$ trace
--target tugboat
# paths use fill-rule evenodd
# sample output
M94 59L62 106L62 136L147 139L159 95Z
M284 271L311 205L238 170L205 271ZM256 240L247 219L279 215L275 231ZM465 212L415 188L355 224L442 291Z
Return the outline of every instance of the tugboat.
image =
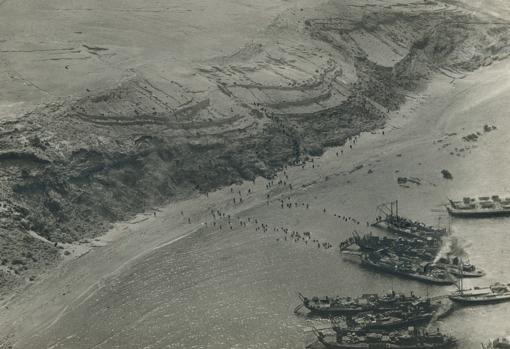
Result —
M343 254L360 256L364 253L373 253L379 251L383 251L388 254L393 255L400 260L408 260L414 263L432 262L436 257L440 249L440 240L432 239L429 242L421 239L412 239L399 238L395 239L384 237L374 236L370 234L361 236L353 232L353 236L340 244L340 249ZM447 257L443 257L431 264L436 268L444 270L454 276L459 277L481 277L485 275L485 272L477 269L474 265L467 263L460 263L458 256L451 259ZM350 248L355 244L358 248Z
M459 290L452 293L449 297L452 301L460 303L467 305L490 304L503 302L510 301L510 284L506 284L496 283L488 287L482 288L477 288L465 290L462 287L462 279L461 279Z
M450 204L446 206L448 211L451 216L463 218L482 218L504 216L510 216L510 198L501 199L498 195L494 195L491 197L488 196L476 198L464 197L462 201L457 201L449 200Z
M307 308L312 313L316 315L327 316L349 314L353 314L370 311L375 312L379 312L397 309L408 304L419 304L428 301L412 294L409 296L392 292L382 296L375 294L365 294L360 297L355 298L349 297L316 297L308 298L299 293L302 303L295 308L294 312L298 312L303 307Z
M480 277L485 276L485 272L483 270L479 270L473 265L469 263L463 263L456 257L451 260L447 258L440 258L434 265L445 268L449 273L457 277L464 277L469 278Z
M346 330L340 333L337 332L336 337L330 338L319 331L315 330L315 334L320 342L327 348L340 349L427 349L442 349L454 347L456 344L456 339L450 336L444 335L439 332L432 334L421 332L412 327L406 332L365 331L358 331Z
M395 239L386 237L381 237L368 234L361 236L357 233L353 233L353 236L340 244L340 250L345 251L353 245L357 245L360 251L366 252L370 252L382 249L388 249L399 255L406 255L420 258L426 260L433 260L440 249L441 245L439 241L435 239L422 239L416 238L408 239L400 237Z
M431 263L418 263L409 259L405 259L394 256L385 255L381 255L382 250L373 253L369 253L361 255L361 265L373 268L404 277L410 278L424 282L441 285L450 285L455 283L456 279L447 271L443 268L436 267Z

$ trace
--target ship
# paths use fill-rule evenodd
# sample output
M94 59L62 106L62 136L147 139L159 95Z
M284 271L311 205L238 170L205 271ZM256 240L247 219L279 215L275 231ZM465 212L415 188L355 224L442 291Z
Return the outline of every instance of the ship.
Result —
M336 336L326 336L323 332L315 330L314 332L319 342L327 348L338 349L419 349L442 349L451 348L456 345L456 340L454 337L445 335L439 332L433 333L427 333L411 327L406 332L370 331L358 331L346 330L340 333L336 333Z
M307 308L312 314L323 316L327 316L349 314L353 314L370 311L373 312L379 312L388 310L397 309L408 304L426 302L426 300L412 294L408 296L391 291L393 292L381 296L377 294L364 294L359 297L328 297L330 296L308 298L299 293L302 303L295 308L294 312L298 311L303 307Z
M415 263L430 262L435 260L440 248L440 241L433 239L433 242L415 238L414 239L398 238L394 239L386 237L381 237L368 234L361 236L354 232L352 237L344 241L340 245L340 249L343 254L356 255L360 255L364 253L371 253L375 251L383 251L388 254L391 254L403 260L410 260ZM485 275L485 271L477 269L474 265L467 263L460 263L458 257L451 259L447 257L443 257L431 264L435 267L445 270L452 275L458 277L481 277ZM356 250L350 246L355 245L359 248Z
M452 301L467 305L475 305L499 303L504 302L510 301L510 284L495 283L495 284L488 286L490 287L468 289L466 290L462 288L462 278L461 283L458 291L453 292L449 297Z
M430 263L420 263L406 259L399 258L395 256L385 255L380 254L384 251L378 251L373 253L369 253L361 255L361 265L383 271L400 276L413 279L427 283L442 285L449 285L454 284L456 280L446 269L437 267Z
M456 257L451 260L443 257L433 264L435 265L444 268L452 275L460 278L464 277L469 278L480 277L485 276L485 272L482 270L476 268L473 264L467 263L462 262Z
M482 270L474 269L468 270L470 269L462 269L462 267L454 265L441 265L435 264L435 265L443 268L452 275L456 277L462 277L471 278L482 277L486 275L484 271Z
M408 218L396 215L388 215L385 220L386 228L391 232L405 237L426 239L428 238L435 239L439 239L447 233L446 229L426 225L423 223L409 219Z
M395 239L387 237L381 237L368 234L361 236L357 233L353 233L353 236L340 244L340 251L346 251L353 245L357 245L360 251L367 252L371 252L383 249L387 249L398 255L403 255L415 257L418 257L424 260L433 260L439 251L441 246L440 241L433 239L427 240L416 238L411 238L409 239L400 237Z
M462 201L457 201L449 200L450 204L447 207L448 212L451 216L463 218L482 218L493 217L510 216L510 197L502 199L498 195L494 195L491 197L488 196L475 198L468 197L464 197Z
M374 313L370 312L346 317L345 323L347 328L356 328L368 330L392 330L406 328L410 326L427 323L434 317L434 310L429 301L429 306L425 307L419 306L410 306L406 309L391 310L380 313ZM335 325L333 329L338 332L343 331L345 327Z
M398 205L398 201L380 204L377 208L378 215L374 224L372 225L381 225L391 232L398 235L411 238L428 239L435 239L440 240L443 236L447 234L447 229L436 227L417 221L399 215Z

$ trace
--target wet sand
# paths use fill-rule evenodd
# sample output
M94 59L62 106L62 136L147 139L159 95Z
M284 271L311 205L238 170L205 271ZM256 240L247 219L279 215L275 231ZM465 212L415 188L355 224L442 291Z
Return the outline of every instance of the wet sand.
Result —
M449 288L426 287L417 283L364 270L338 256L337 245L354 231L367 231L366 222L374 219L376 206L382 202L399 199L402 214L431 224L448 223L443 206L449 198L496 193L510 195L507 177L510 122L506 114L510 98L509 61L481 69L460 80L440 75L420 94L409 96L407 103L391 117L384 131L364 134L340 148L333 148L311 162L282 171L267 190L269 181L262 178L178 203L141 215L130 222L119 223L101 240L106 244L67 262L3 304L4 308L0 327L2 335L15 334L15 348L60 348L261 347L299 347L307 340L302 329L310 325L310 320L292 314L298 291L308 294L357 294L361 289L379 292L392 288L435 294L445 293ZM508 256L491 254L491 248L503 248L506 238L497 231L492 242L486 240L484 223L468 224L453 220L452 230L470 253L472 262L489 272L486 277L472 282L482 285L498 279L509 280ZM460 337L463 348L478 348L482 336L505 335L489 329L487 324L498 321L484 310L463 310L470 318L454 316L441 322L441 326ZM283 228L303 234L306 230L320 244L289 238ZM418 177L421 184L398 185L397 177ZM477 142L467 142L461 137L477 131L482 133ZM453 175L453 181L442 178L441 169L448 169ZM483 133L484 124L496 125L497 130ZM495 225L498 231L504 227L498 220ZM218 211L225 213L225 218L218 219ZM329 243L334 247L325 249L323 243ZM472 328L480 328L476 338ZM467 321L480 326L466 326ZM485 248L474 248L483 242Z

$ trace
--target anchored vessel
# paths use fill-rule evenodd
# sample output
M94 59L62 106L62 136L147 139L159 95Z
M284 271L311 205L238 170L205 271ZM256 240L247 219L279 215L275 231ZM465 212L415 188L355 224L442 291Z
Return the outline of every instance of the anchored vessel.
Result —
M466 197L461 201L455 201L449 200L451 204L446 207L450 215L458 217L469 218L478 218L504 216L510 216L510 198L505 198L503 199L496 195L489 197L484 197L474 198Z
M457 277L467 277L465 278L481 277L485 275L485 271L477 269L473 264L467 263L462 262L456 257L451 260L447 258L440 258L434 265L445 268L449 273Z
M341 243L340 248L343 251L348 249L352 245L357 245L361 251L366 252L376 251L382 249L387 249L399 255L406 255L415 257L419 257L426 260L433 260L441 247L440 241L433 239L426 239L414 238L408 239L400 237L395 239L387 237L381 237L368 234L361 236L357 233L353 233L353 236Z
M420 222L414 221L407 218L396 215L388 215L385 220L386 226L388 230L396 234L409 237L416 238L430 238L439 239L447 233L446 229L431 227L433 226L428 226Z
M355 328L369 330L392 330L405 328L410 326L428 323L432 318L435 312L429 301L428 306L411 306L406 309L402 309L387 311L380 313L362 313L346 319L346 327L336 325L332 328L337 332L342 333L347 328Z
M399 238L395 239L384 237L374 236L370 234L361 236L354 232L352 237L344 241L340 245L340 249L343 254L358 255L362 255L365 253L375 253L378 251L389 255L393 255L395 260L406 260L418 264L425 262L431 262L435 259L440 247L440 240L432 239L429 241L415 238L413 239ZM447 257L443 257L430 265L435 268L442 269L454 276L459 277L480 277L485 275L485 271L477 269L474 265L467 263L461 263L458 257L451 259ZM357 245L359 249L355 250L351 249L351 245Z
M364 254L361 257L361 261L362 265L397 275L418 280L424 282L442 285L447 285L454 284L456 280L448 271L443 268L437 267L430 263L421 263L413 262L408 259L399 258L395 256L383 255L377 252Z
M388 294L380 296L376 294L365 294L359 297L354 298L348 297L316 297L308 298L299 293L299 296L302 302L295 310L295 313L304 306L314 314L326 316L348 314L354 314L367 311L378 312L397 309L413 303L418 304L427 301L412 294L409 296L392 292Z
M319 331L314 332L320 342L327 348L346 349L433 349L450 348L456 345L456 339L450 336L444 335L439 332L432 334L418 331L411 327L407 332L362 331L345 330L330 338Z
M447 230L443 228L440 228L427 225L421 222L415 221L399 215L398 206L398 201L382 204L377 207L377 211L380 213L375 222L374 225L379 225L383 224L390 232L403 236L413 238L428 239L426 238L438 239L447 234Z
M480 288L475 288L466 290L462 289L462 284L459 290L451 294L449 297L452 301L460 303L469 305L498 303L508 301L510 301L510 284L496 283L488 287Z

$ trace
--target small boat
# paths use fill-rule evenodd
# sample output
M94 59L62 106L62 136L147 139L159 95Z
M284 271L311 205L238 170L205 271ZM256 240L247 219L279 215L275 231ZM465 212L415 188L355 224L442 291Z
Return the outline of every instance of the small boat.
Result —
M365 266L401 276L429 283L440 285L449 285L453 284L457 281L448 271L443 268L436 267L431 263L416 263L418 262L391 256L382 256L377 252L361 255L361 264Z
M456 344L456 339L450 336L444 335L439 332L431 334L411 328L405 332L365 331L358 331L346 330L340 333L337 332L336 336L327 336L320 331L315 331L318 341L323 344L326 348L339 349L419 349L442 349L454 347Z
M497 283L488 287L482 288L478 288L467 290L462 289L462 287L457 291L451 294L449 297L452 301L468 305L486 304L499 303L501 302L510 301L510 284L505 284Z
M448 211L451 216L463 218L484 218L491 217L510 216L510 198L501 199L498 195L494 195L491 197L484 197L474 198L466 197L461 201L457 201L449 200L450 204L446 206Z
M349 314L353 314L370 311L375 312L379 312L388 310L397 309L408 304L426 302L426 300L412 294L409 296L392 292L388 294L380 296L376 294L363 294L362 296L354 298L350 297L316 297L308 298L299 293L302 304L298 305L294 311L296 312L303 307L307 308L312 313L318 315L325 316Z

